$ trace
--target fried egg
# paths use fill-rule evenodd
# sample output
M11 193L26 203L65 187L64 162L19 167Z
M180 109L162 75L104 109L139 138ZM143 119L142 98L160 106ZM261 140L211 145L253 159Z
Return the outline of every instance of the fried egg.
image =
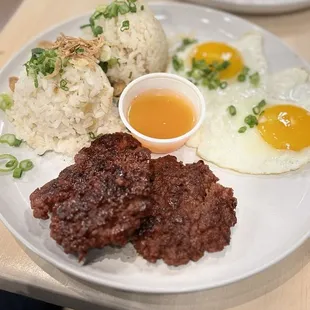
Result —
M296 90L306 83L309 76L304 70L295 68L278 74L270 78L270 84L265 92L260 92L248 97L241 97L233 103L236 110L235 116L229 113L230 100L215 100L207 105L207 112L205 121L198 134L195 138L194 144L198 145L197 152L202 158L219 166L250 174L276 174L298 169L310 161L310 100L305 98L302 92L296 93ZM264 99L266 104L261 115L257 116L258 124L252 128L245 124L245 118L249 115L254 115L253 110ZM246 127L245 132L239 132L241 127ZM292 75L297 79L295 84L291 79Z
M220 78L226 80L229 84L223 89L219 88L212 90L200 84L197 85L203 94L206 105L206 117L202 126L187 143L188 146L197 148L197 154L204 159L221 167L249 174L274 174L295 170L310 161L310 99L310 92L309 75L305 70L297 68L288 69L273 75L268 74L268 66L263 50L263 39L260 33L253 32L245 35L236 41L226 42L201 42L190 45L183 50L177 52L177 57L183 61L184 69L177 72L170 66L169 71L186 77L188 72L191 68L193 58L198 60L203 59L208 63L215 61L230 60L230 67L220 72ZM237 77L245 66L250 68L251 72L258 72L260 77L260 83L254 87L247 78L244 82L238 81ZM266 104L262 109L264 113L254 116L253 109L264 100ZM250 114L258 123L250 126L244 122ZM229 112L230 106L236 110L234 116Z
M184 70L176 71L171 64L167 71L187 77L187 72L191 70L192 66L192 60L204 60L208 64L212 64L214 61L220 63L224 61L229 61L230 65L224 70L220 72L220 79L229 81L231 83L235 82L236 78L242 71L244 67L249 67L253 72L257 72L263 77L267 71L267 63L263 54L262 41L262 35L257 32L251 32L246 34L238 40L229 42L221 42L211 41L199 42L194 44L190 44L183 49L179 50L178 49L173 53L184 63Z

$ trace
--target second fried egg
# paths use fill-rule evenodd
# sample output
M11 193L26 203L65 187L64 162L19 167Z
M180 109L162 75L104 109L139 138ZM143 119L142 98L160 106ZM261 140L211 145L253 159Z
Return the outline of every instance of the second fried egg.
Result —
M239 98L238 102L234 104L236 111L235 115L231 115L229 108L232 102L219 100L207 105L207 113L205 121L194 142L198 145L197 152L199 156L222 167L232 169L240 172L254 174L270 174L281 173L297 169L310 161L310 100L298 99L296 96L294 102L291 97L287 95L286 100L273 97L273 92L260 93L247 98ZM291 93L300 86L300 82L307 82L309 76L301 69L292 69L278 74L270 80L276 82L272 87L283 94ZM258 123L251 128L244 121L250 115L254 116L253 110L263 99L266 103L260 111L255 111L261 114L256 116ZM289 77L295 76L298 81L298 86L287 82ZM300 94L299 98L304 97Z

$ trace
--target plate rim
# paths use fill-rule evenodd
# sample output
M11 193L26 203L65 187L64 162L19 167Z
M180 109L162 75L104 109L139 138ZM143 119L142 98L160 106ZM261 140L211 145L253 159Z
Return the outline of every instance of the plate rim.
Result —
M250 6L258 8L263 7L281 7L292 6L306 5L310 5L310 1L308 0L293 0L295 1L289 0L291 1L290 3L284 2L286 3L274 2L272 4L271 0L270 2L260 3L254 2L250 3L238 3L234 2L231 0L210 0L214 3L228 4L240 6Z
M172 288L167 289L161 287L153 289L146 288L139 286L131 285L130 287L117 281L107 279L103 281L90 277L85 273L81 273L76 268L59 263L58 261L50 258L48 254L39 250L27 240L12 227L0 212L0 219L5 226L17 240L23 244L24 246L43 259L66 274L85 281L99 286L108 287L129 292L159 294L165 294L188 293L213 289L235 283L255 275L262 271L267 269L282 260L293 252L305 242L310 236L310 230L306 233L292 246L285 251L280 255L278 255L268 263L266 263L252 270L226 280L222 280L215 284L210 286L202 287L193 286L190 288L180 288L176 289ZM282 44L285 48L298 57L309 71L310 69L310 65L291 48L286 42L282 41L279 37L258 25L244 18L216 9L195 4L189 3L154 1L147 3L151 7L176 6L191 7L226 15L231 17L236 20L244 22L244 21L253 26L264 34L268 34L275 40ZM41 37L52 31L56 28L71 23L77 19L87 17L90 12L86 12L55 24L49 27L33 37L16 52L14 53L0 70L0 76L14 60L16 58L22 54Z
M244 14L255 15L260 14L271 15L286 14L296 12L310 7L310 0L296 0L289 3L281 3L277 2L273 3L236 3L229 0L211 0L210 5L215 8L221 9L222 10L226 10L240 14ZM189 1L202 4L201 0L189 0Z

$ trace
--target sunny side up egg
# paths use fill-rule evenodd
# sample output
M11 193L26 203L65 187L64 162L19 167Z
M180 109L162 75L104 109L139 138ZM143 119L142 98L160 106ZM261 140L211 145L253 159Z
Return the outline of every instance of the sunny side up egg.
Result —
M206 57L205 61L211 61L220 55L224 60L229 53L228 48L232 48L230 53L231 71L223 72L221 77L227 79L228 84L225 89L210 90L202 85L197 84L204 96L206 104L206 118L203 125L197 133L188 141L187 146L196 147L199 156L222 167L250 174L266 174L281 173L296 169L310 161L310 150L308 146L309 140L305 132L309 132L309 121L310 101L300 99L308 97L299 92L299 96L295 98L291 97L292 92L309 79L308 73L301 69L295 68L286 70L273 76L267 76L267 63L263 51L263 39L260 33L248 33L237 41L227 43L217 42L206 42L193 44L177 54L184 63L184 69L177 72L171 67L170 71L186 77L186 73L190 68L193 57ZM253 87L248 79L241 83L236 78L241 67L247 66L253 72L258 72L260 76L260 84ZM264 113L256 116L259 122L257 127L249 128L244 121L247 116L253 114L253 109L264 99L267 104L263 107ZM230 105L236 109L236 114L232 116L229 112ZM239 132L241 127L246 127L245 133Z
M233 117L228 110L230 105L229 101L215 101L208 106L205 122L199 132L197 154L206 160L224 168L228 168L240 172L254 174L273 174L282 173L297 169L310 161L310 140L309 136L310 124L310 100L290 101L291 97L277 99L267 92L263 94L256 94L250 97L241 99L235 105L236 113ZM249 115L253 115L253 109L263 100L267 103L262 109L263 113L257 116L258 124L251 128L245 124L245 118ZM287 79L286 74L293 75L288 69L285 74L279 73L277 78L278 84L272 86L279 92L290 93L291 84L285 85ZM295 76L305 77L304 83L309 78L301 68L297 71L293 68ZM246 127L245 132L239 133L241 127Z
M260 76L263 79L267 71L267 65L262 48L262 37L260 33L252 32L246 34L238 40L229 42L220 42L212 41L198 42L190 44L176 50L173 54L182 62L182 66L177 71L172 61L167 71L189 78L188 74L192 68L192 63L193 59L198 60L204 60L207 64L211 64L215 62L220 64L225 61L229 61L229 66L219 72L220 79L229 83L227 84L232 84L237 81L237 77L241 74L244 67L249 67L252 73L258 72ZM199 86L202 86L200 82L198 82Z

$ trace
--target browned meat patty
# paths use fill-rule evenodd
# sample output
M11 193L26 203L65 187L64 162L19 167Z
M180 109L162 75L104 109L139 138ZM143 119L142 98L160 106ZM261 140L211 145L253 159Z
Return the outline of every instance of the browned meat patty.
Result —
M152 197L155 203L152 213L152 217L142 225L133 243L137 251L147 260L153 263L162 258L167 264L176 266L188 263L190 260L197 261L203 256L205 251L212 252L221 251L230 241L230 228L236 224L235 208L237 202L233 195L233 190L216 183L218 179L202 161L192 164L184 165L176 160L174 156L166 156L150 162L153 173L152 180Z
M44 219L48 217L48 213L51 212L51 237L55 239L57 243L61 245L66 253L78 254L81 260L91 248L101 248L107 245L125 245L134 232L139 228L143 219L150 214L150 181L151 173L149 168L150 158L150 151L142 147L140 143L130 135L123 133L117 133L103 136L94 141L90 147L82 149L75 157L76 164L69 167L62 171L57 179L53 180L31 194L30 198L34 216Z

